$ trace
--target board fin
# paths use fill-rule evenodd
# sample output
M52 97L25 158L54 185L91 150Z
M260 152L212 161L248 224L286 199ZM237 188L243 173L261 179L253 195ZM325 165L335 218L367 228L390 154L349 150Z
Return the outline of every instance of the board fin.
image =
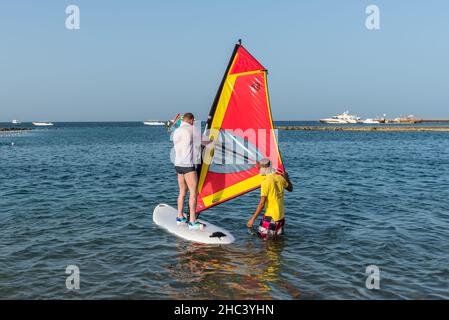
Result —
M222 237L226 237L226 234L225 234L221 232L216 232L212 233L209 237L211 238L218 237L220 240L221 238Z

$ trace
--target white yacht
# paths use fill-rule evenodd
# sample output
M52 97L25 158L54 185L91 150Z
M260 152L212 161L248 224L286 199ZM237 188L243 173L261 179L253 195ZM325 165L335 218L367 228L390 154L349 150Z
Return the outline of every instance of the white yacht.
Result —
M20 124L22 123L18 120L14 119L13 121L12 119L12 124Z
M53 126L54 124L50 122L32 122L33 125L38 126Z
M156 126L165 126L166 124L165 122L157 120L147 120L143 122L145 125Z
M354 115L349 115L349 111L346 111L341 114L336 116L330 117L332 118L320 119L319 121L324 123L343 124L354 124L359 122L361 118Z

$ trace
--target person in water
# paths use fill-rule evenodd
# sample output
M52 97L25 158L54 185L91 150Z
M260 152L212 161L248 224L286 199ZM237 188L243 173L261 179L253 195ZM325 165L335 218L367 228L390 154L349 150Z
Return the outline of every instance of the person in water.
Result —
M201 147L201 133L194 125L194 115L191 113L185 113L182 118L182 122L173 134L173 140L175 152L175 170L177 174L179 189L179 194L177 202L178 206L178 214L176 220L179 225L188 222L189 229L202 229L204 225L196 221L196 213L195 215L197 192L198 179L196 166L200 163ZM189 192L189 208L190 216L189 221L184 217L183 210L184 202L188 190Z
M293 186L286 172L279 174L275 173L272 168L271 161L265 158L258 163L259 169L259 174L266 176L261 185L261 197L257 209L247 223L247 228L252 228L255 221L265 206L265 212L258 229L258 235L264 238L282 234L285 221L284 202L284 192L286 188L290 193L293 189Z

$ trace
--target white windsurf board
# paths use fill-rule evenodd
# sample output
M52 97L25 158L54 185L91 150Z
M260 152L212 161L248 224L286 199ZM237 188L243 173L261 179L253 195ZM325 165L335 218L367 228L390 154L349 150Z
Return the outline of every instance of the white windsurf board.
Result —
M198 221L207 225L201 230L190 230L187 223L185 223L178 225L176 221L177 213L176 209L166 204L160 204L153 210L153 221L158 225L177 236L190 241L208 244L231 244L236 240L230 232L222 228L212 224L199 218Z

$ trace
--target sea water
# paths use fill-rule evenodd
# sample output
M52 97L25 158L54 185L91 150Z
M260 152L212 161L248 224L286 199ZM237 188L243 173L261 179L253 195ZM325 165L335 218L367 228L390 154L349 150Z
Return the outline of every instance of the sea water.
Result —
M113 298L154 299L400 299L449 298L449 133L421 132L279 131L279 144L286 168L294 185L294 191L285 195L286 219L285 236L275 241L264 241L249 234L245 225L257 206L259 193L255 191L203 212L203 218L232 231L237 240L230 246L210 246L187 242L157 227L152 220L152 211L156 205L163 202L176 206L177 190L176 174L170 160L171 142L165 128L145 126L140 122L120 123L56 123L54 127L38 128L16 134L0 134L0 299L108 299ZM66 268L73 265L79 268L79 289L68 288ZM376 266L379 279L377 288L371 286L367 266ZM304 122L290 125L315 125Z

